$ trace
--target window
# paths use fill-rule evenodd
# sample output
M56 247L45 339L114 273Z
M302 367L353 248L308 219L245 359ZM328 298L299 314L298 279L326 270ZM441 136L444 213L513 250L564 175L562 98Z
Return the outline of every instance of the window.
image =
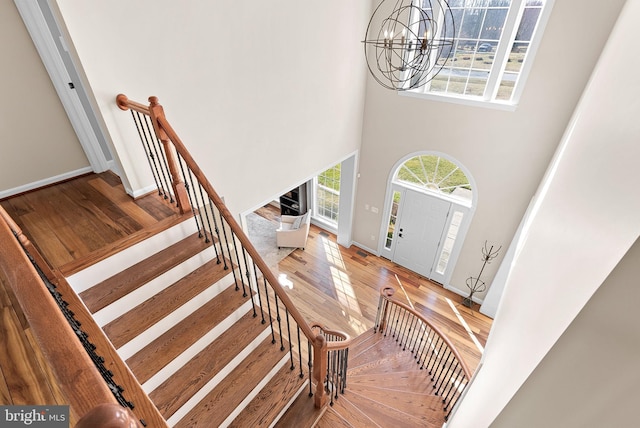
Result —
M407 184L414 187L418 187L429 191L445 195L450 195L457 199L465 200L470 203L472 196L472 189L468 179L462 170L454 163L444 158L434 155L420 155L412 158L403 163L396 173L394 180L398 182Z
M412 92L429 94L446 95L454 97L509 104L516 104L524 82L524 76L532 61L534 46L541 36L540 22L544 11L550 7L553 0L448 0L455 25L445 26L451 34L439 35L446 39L455 38L454 46L445 46L440 62L444 67L430 82ZM428 13L432 12L429 0L423 0L423 9Z
M341 165L337 164L318 175L315 180L316 188L315 190L316 200L315 208L317 216L324 220L334 224L338 223L338 214L340 190Z

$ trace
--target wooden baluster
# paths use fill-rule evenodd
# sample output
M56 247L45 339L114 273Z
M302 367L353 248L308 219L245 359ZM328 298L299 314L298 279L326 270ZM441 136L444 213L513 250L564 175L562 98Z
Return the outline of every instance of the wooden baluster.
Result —
M174 151L170 140L167 134L158 122L158 118L165 118L163 108L158 102L158 98L154 96L148 98L150 103L149 110L151 119L157 136L163 145L167 160L168 165L172 180L172 185L177 204L182 214L191 211L185 184L180 175L178 168L175 151Z

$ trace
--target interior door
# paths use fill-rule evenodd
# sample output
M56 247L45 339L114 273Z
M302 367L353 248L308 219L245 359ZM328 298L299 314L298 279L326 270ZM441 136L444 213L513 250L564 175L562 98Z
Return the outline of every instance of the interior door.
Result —
M441 240L447 222L447 218L451 207L451 202L409 189L406 189L401 199L400 217L396 226L397 236L393 253L393 261L409 269L431 279L431 272L438 254Z

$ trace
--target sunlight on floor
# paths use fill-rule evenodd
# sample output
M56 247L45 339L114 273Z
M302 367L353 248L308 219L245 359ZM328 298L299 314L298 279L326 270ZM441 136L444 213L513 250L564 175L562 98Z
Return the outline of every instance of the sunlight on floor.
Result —
M348 275L344 272L339 270L332 266L330 269L337 296L338 302L351 313L357 313L358 315L362 315L362 313L353 288L351 285Z
M329 240L323 237L323 243L324 249L327 259L329 263L334 265L341 269L345 269L345 266L338 244Z
M462 316L457 309L452 301L448 298L445 299L457 317L460 323L464 328L480 352L483 353L484 349Z
M278 277L278 281L281 286L285 288L292 289L293 289L293 282L287 278L287 275L283 273L280 273Z
M322 237L324 250L328 261L331 264L330 269L331 276L337 300L342 308L342 313L349 321L349 323L358 334L366 330L366 328L362 320L363 316L356 294L348 275L345 271L345 264L340 251L338 244Z

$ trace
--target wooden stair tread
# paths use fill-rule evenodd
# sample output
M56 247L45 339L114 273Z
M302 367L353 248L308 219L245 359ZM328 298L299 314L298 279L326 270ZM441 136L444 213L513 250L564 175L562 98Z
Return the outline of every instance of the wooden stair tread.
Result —
M269 427L277 417L281 414L300 391L308 382L308 375L303 366L303 378L300 377L300 367L295 367L292 371L290 363L286 363L275 375L259 393L243 410L234 420L229 426L238 428L253 427ZM313 403L313 399L303 392L300 395ZM300 428L301 425L294 425Z
M328 410L328 406L324 406L323 408L316 408L315 405L314 398L309 395L308 384L303 392L300 394L281 418L277 422L274 426L276 428L283 428L298 427L302 428L309 427L314 427L320 420L324 419L324 413Z
M357 428L367 428L376 426L381 427L365 413L365 410L361 410L350 401L347 396L343 395L337 399L327 412L327 416L331 420L337 419L331 416L329 410L339 417L342 421L338 420L339 426L345 426ZM333 425L318 424L319 427L325 427L332 428ZM324 422L324 417L320 420Z
M406 391L410 391L419 393L430 394L433 392L433 383L424 375L416 375L415 370L408 370L406 371L400 371L392 373L372 373L357 375L353 374L349 374L348 378L349 390L353 386L372 387L376 387L383 384L385 388Z
M279 344L271 344L272 337L268 337L238 366L203 399L175 425L176 428L185 427L210 427L219 426L269 372L287 355L287 349L281 352Z
M349 352L351 358L354 358L364 352L380 340L384 339L383 335L373 332L373 329L369 329L353 339Z
M367 425L355 425L352 423L348 422L339 414L332 408L328 408L321 418L313 427L316 428L357 428L361 427L366 428L370 428L374 426L374 424L370 423ZM288 428L296 425L283 425L282 428ZM279 427L277 424L275 428Z
M430 391L429 393L421 393L388 388L382 385L377 386L349 385L349 390L347 394L356 393L378 402L385 403L396 409L409 414L423 414L425 407L429 411L438 411L442 412L443 406L441 401L441 397L437 396Z
M82 292L80 296L87 307L92 313L96 312L135 290L160 275L207 248L210 244L199 238L197 232L173 245L164 249L142 261L126 269Z
M343 396L339 400L346 398L355 406L360 409L366 409L367 416L382 427L441 427L444 420L442 415L443 413L439 397L435 396L426 396L423 404L415 407L409 413L399 410L395 407L397 403L391 399L387 399L382 402L376 399L373 399L353 391L350 391ZM440 405L439 409L433 411L435 415L431 413L431 407L437 408Z
M210 330L243 305L246 300L242 295L242 291L236 291L234 285L232 285L187 317L125 361L142 384Z
M119 348L134 338L185 303L227 275L230 271L224 269L224 264L217 263L215 259L210 261L139 305L104 326L103 329L115 347Z
M110 245L105 246L90 253L83 257L71 261L57 268L63 276L68 277L86 268L142 241L184 221L192 220L193 216L189 214L181 214L177 213L154 224L128 235L124 238L117 241Z
M359 365L351 361L349 363L349 376L354 375L359 375L365 373L395 373L399 371L414 370L419 370L420 368L413 356L407 351L396 351L396 353L374 353L365 361L358 361Z
M248 311L245 315L174 374L149 394L151 399L165 418L169 418L209 381L262 332L268 326L260 324L260 318L254 317L252 311Z

